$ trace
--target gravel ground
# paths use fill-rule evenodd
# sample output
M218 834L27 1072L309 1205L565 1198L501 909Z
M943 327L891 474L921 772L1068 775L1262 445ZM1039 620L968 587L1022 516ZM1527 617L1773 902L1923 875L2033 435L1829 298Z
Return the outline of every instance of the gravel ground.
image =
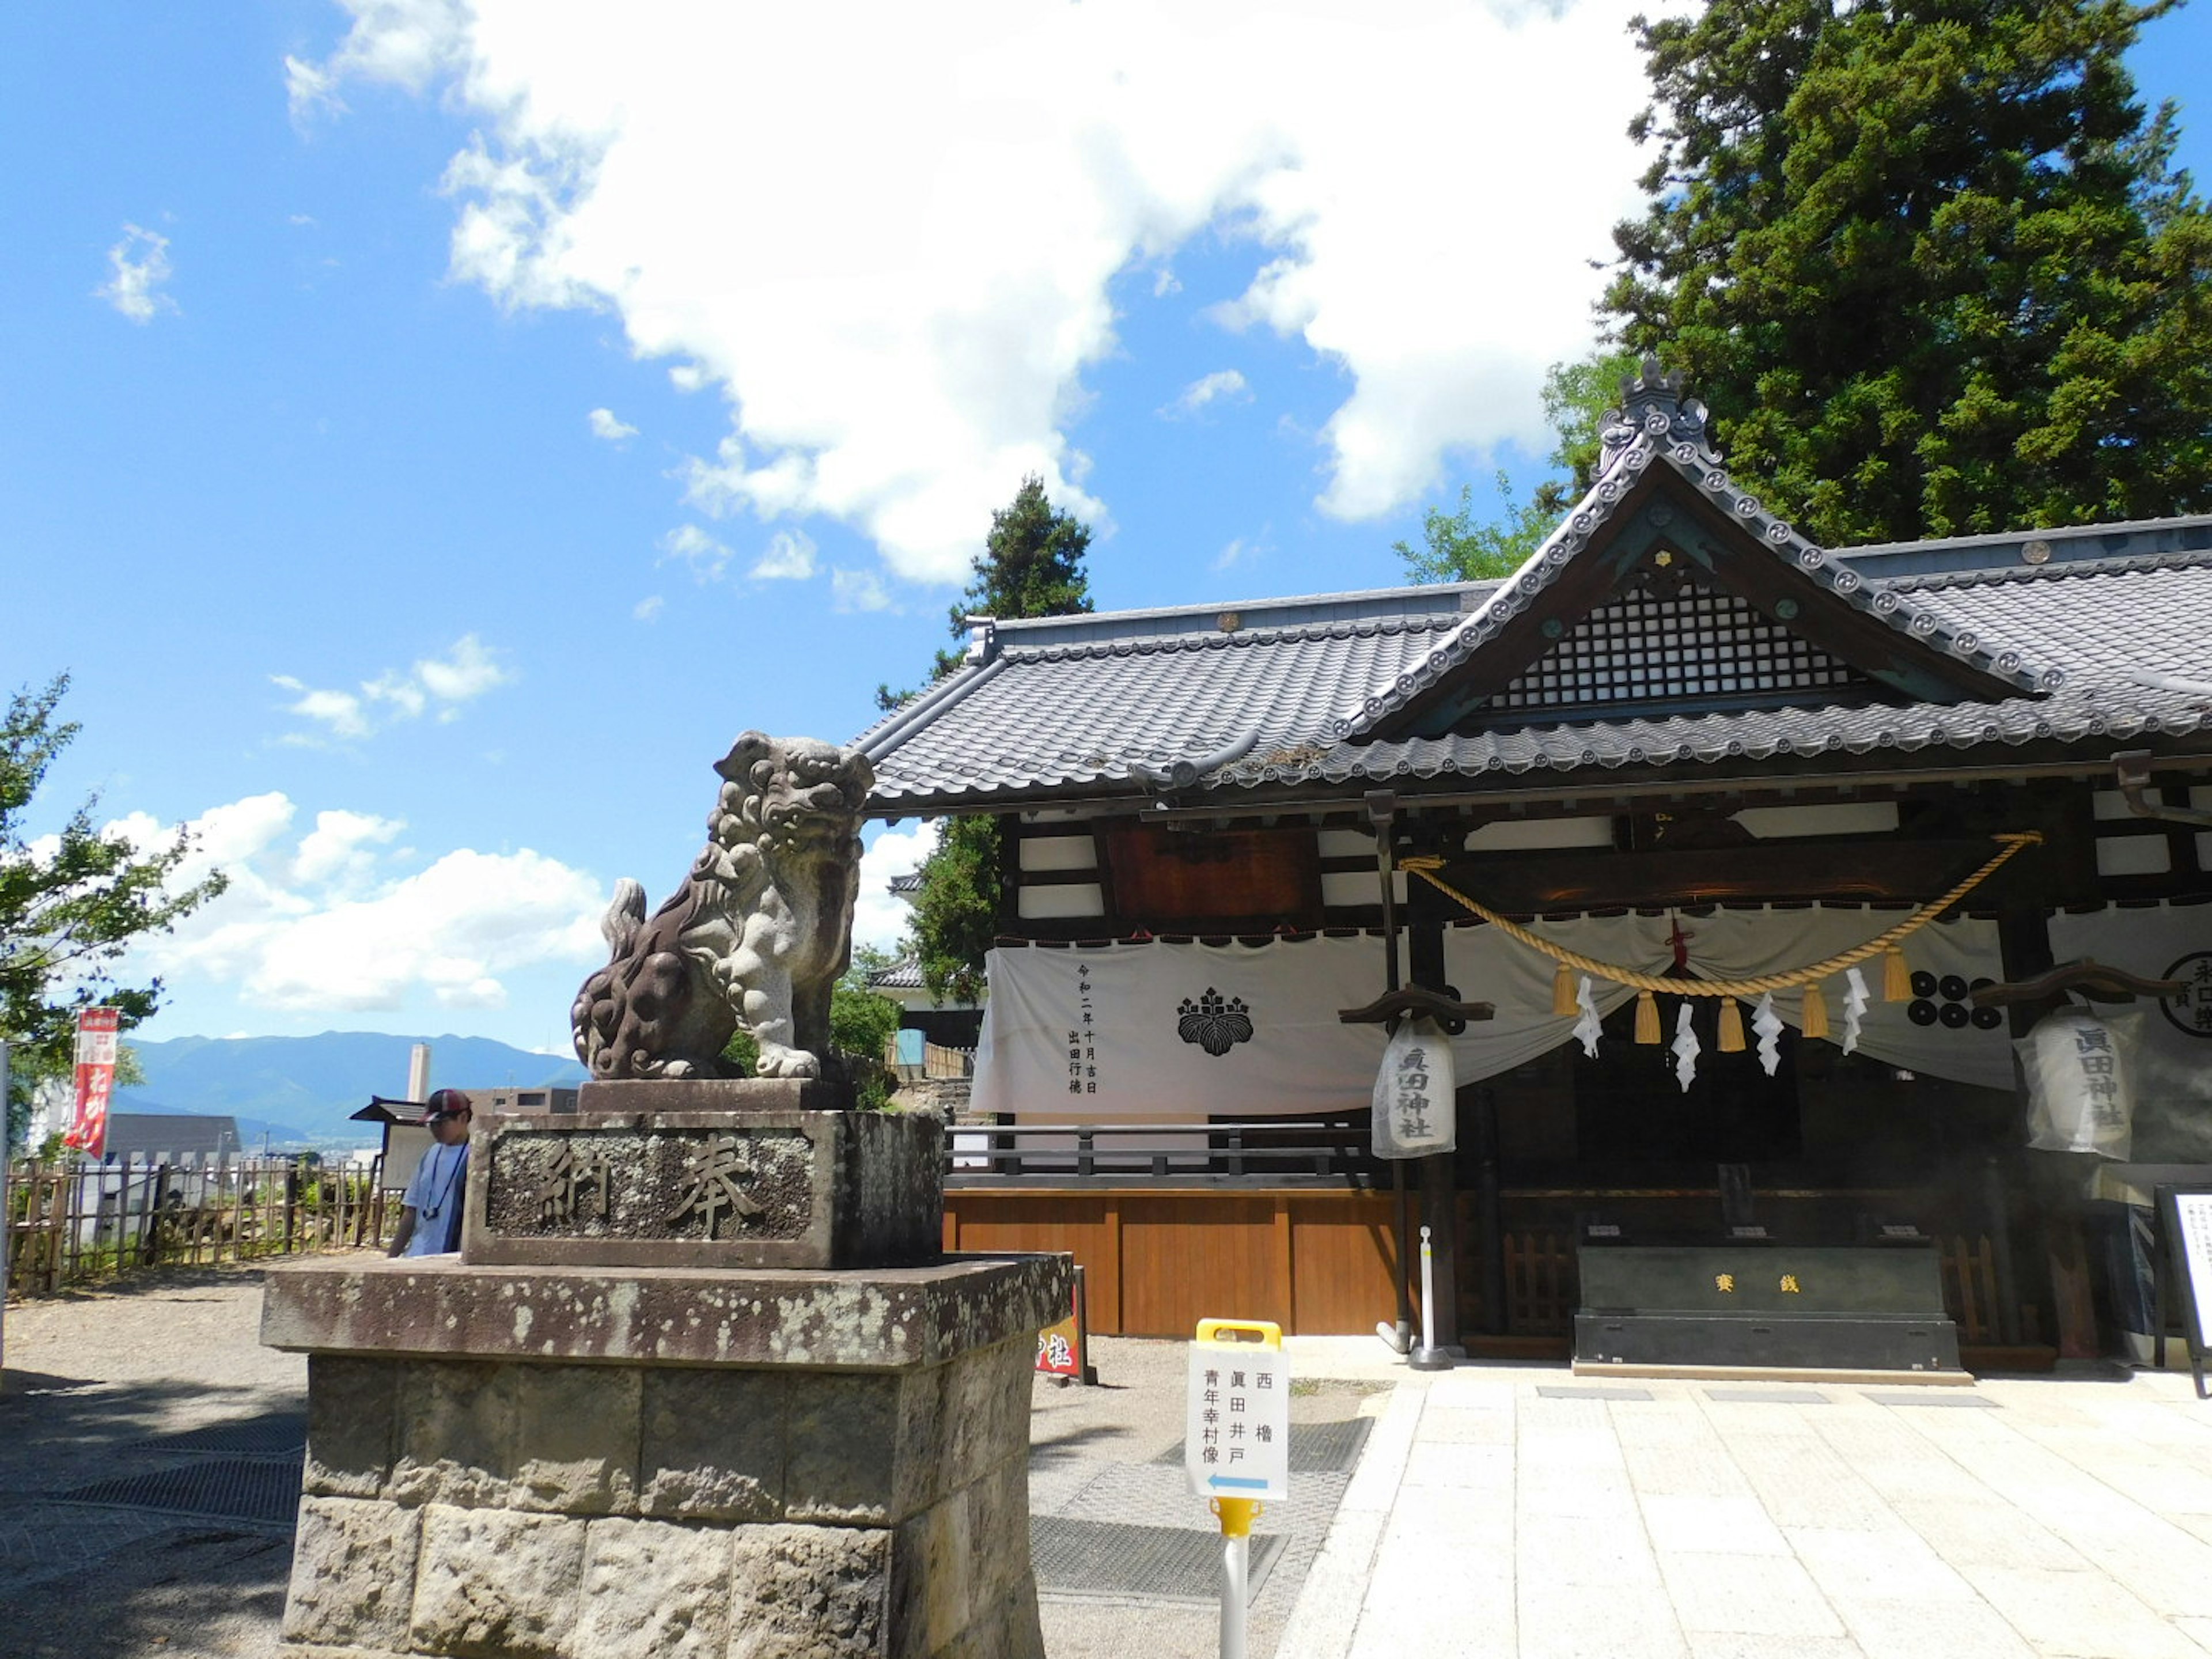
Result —
M176 1466L181 1453L162 1438L223 1425L278 1439L305 1418L305 1359L259 1346L260 1274L246 1268L177 1271L125 1282L121 1288L9 1305L5 1322L6 1384L0 1388L0 1659L274 1659L290 1553L289 1526L54 1499L86 1484ZM1031 1509L1090 1540L1115 1538L1097 1526L1212 1529L1204 1501L1188 1492L1179 1462L1160 1462L1183 1436L1185 1345L1099 1338L1093 1347L1102 1385L1085 1388L1039 1378L1034 1397ZM1218 1608L1207 1601L1047 1591L1041 1598L1048 1659L1198 1659L1218 1653ZM1349 1477L1340 1470L1299 1475L1293 1500L1261 1514L1257 1531L1285 1540L1251 1607L1250 1659L1268 1659ZM1301 1382L1291 1401L1293 1423L1338 1422L1380 1412L1389 1384L1349 1380Z

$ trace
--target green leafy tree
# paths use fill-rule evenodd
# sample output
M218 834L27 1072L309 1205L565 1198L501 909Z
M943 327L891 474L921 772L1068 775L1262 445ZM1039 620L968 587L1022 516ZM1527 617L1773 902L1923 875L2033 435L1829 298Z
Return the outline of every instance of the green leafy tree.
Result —
M1575 362L1553 363L1547 373L1541 395L1545 416L1555 441L1547 463L1563 476L1540 483L1527 502L1516 502L1506 472L1494 475L1498 507L1489 519L1478 518L1472 486L1462 486L1456 513L1431 506L1425 516L1421 548L1401 540L1393 547L1416 582L1464 581L1500 578L1510 574L1533 555L1594 480L1604 411L1618 404L1621 379L1635 372L1638 358L1632 353L1600 347Z
M32 1091L45 1079L68 1077L73 1069L76 1018L81 1009L99 1005L117 1008L121 1030L131 1030L156 1011L162 988L157 978L139 988L117 983L114 972L132 941L164 932L225 888L219 872L181 889L171 886L192 844L183 830L162 850L143 855L126 839L94 829L95 799L88 799L49 835L33 839L29 816L34 798L53 762L79 736L79 726L54 718L69 679L63 674L40 690L18 692L0 718L0 1035L11 1047L6 1142L16 1146L25 1133Z
M851 966L833 989L830 1018L833 1047L846 1058L860 1107L878 1110L888 1103L896 1081L885 1061L885 1049L899 1027L902 1013L898 1004L869 988L869 975L892 963L889 954L868 946L856 947Z
M948 615L952 635L964 640L970 614L1007 619L1086 613L1092 609L1085 562L1091 532L1076 517L1051 505L1040 477L1025 477L1010 507L995 512L984 549L972 562L972 580ZM912 945L929 990L939 1001L978 1002L984 992L983 962L997 933L1002 836L995 818L968 816L946 822L937 848L923 864L913 903ZM939 650L933 678L942 679L959 668L963 654L959 650ZM891 708L904 699L879 690L878 701Z
M1623 344L1660 355L1710 406L1731 469L1816 540L1835 545L2164 514L2212 507L2212 228L2186 174L2174 169L2174 109L2145 114L2124 60L2142 23L2171 10L2174 0L1712 0L1695 13L1632 24L1648 60L1653 103L1631 124L1632 137L1656 145L1643 216L1615 228L1620 264L1602 305Z

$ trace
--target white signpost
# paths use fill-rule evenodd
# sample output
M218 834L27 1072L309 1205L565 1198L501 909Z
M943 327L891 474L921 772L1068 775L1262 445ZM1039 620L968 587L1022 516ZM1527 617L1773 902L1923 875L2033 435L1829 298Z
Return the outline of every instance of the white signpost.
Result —
M1194 1492L1211 1498L1224 1535L1220 1651L1223 1659L1244 1659L1250 1529L1261 1501L1288 1498L1290 1377L1278 1325L1266 1322L1204 1320L1190 1348L1185 1463Z

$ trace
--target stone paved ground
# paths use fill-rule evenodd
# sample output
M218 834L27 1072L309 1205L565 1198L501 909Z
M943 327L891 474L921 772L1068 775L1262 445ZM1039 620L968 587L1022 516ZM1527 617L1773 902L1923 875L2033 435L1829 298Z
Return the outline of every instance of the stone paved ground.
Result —
M1990 1381L1968 1389L1594 1382L1553 1368L1477 1368L1397 1390L1308 1583L1279 1659L1470 1653L1531 1659L2201 1659L2212 1650L2212 1402L2197 1401L2185 1376Z
M273 1659L290 1553L289 1526L57 1500L52 1495L97 1481L220 1461L223 1452L179 1449L175 1436L224 1426L278 1445L304 1418L305 1361L258 1346L259 1275L228 1270L131 1280L122 1291L10 1305L7 1316L7 1385L0 1393L0 1659ZM1116 1525L1210 1528L1204 1502L1188 1493L1180 1464L1157 1461L1182 1439L1185 1358L1182 1344L1099 1341L1100 1388L1060 1387L1041 1378L1036 1391L1031 1498L1034 1513ZM1217 1651L1218 1611L1202 1602L1048 1594L1042 1598L1049 1659L1125 1658L1136 1643L1148 1659L1200 1659ZM1253 1607L1250 1659L1269 1659L1349 1475L1301 1476L1296 1500L1261 1516L1260 1528L1287 1541ZM1303 1389L1292 1401L1293 1422L1329 1422L1375 1413L1387 1401L1387 1384L1343 1382Z
M1356 1474L1303 1478L1297 1500L1261 1518L1289 1542L1253 1607L1251 1658L1743 1659L2200 1659L2212 1652L2212 1402L2197 1402L2184 1376L1987 1381L1970 1390L1592 1382L1554 1367L1483 1367L1413 1377L1371 1339L1293 1341L1294 1416L1310 1422L1372 1415L1376 1424ZM56 1501L54 1492L213 1456L146 1443L226 1424L281 1440L302 1412L303 1364L258 1346L258 1280L227 1272L140 1280L125 1292L16 1305L8 1311L8 1387L0 1392L0 1659L270 1659L289 1564L287 1527ZM1191 1528L1206 1524L1176 1467L1155 1461L1180 1437L1183 1357L1177 1344L1101 1342L1103 1389L1037 1389L1031 1506L1041 1516ZM1215 1651L1215 1614L1207 1606L1045 1595L1051 1659L1199 1659Z

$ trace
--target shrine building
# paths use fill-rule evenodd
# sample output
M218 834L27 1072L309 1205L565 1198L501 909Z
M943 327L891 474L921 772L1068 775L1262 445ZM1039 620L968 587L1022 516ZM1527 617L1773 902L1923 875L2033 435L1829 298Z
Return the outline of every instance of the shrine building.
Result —
M965 665L857 740L875 767L874 817L991 814L1003 827L1002 906L972 1100L947 1176L947 1248L1072 1250L1085 1268L1094 1331L1184 1337L1204 1315L1272 1318L1293 1333L1367 1332L1419 1305L1407 1229L1431 1229L1439 1340L1481 1356L1565 1354L1589 1251L1612 1242L1732 1242L1771 1251L1923 1249L1970 1367L2112 1351L2145 1327L2127 1264L2142 1167L2212 1164L2212 517L2101 525L1849 549L1819 548L1733 483L1679 380L1648 364L1607 425L1596 484L1508 580L974 625ZM1381 1158L1374 1115L1389 992L1449 1052L1450 1150ZM2025 1090L2014 1042L2083 994L2121 1046L2118 1071L2090 1059L2064 1123ZM1441 1123L1416 1114L1382 1128L1419 1150Z

